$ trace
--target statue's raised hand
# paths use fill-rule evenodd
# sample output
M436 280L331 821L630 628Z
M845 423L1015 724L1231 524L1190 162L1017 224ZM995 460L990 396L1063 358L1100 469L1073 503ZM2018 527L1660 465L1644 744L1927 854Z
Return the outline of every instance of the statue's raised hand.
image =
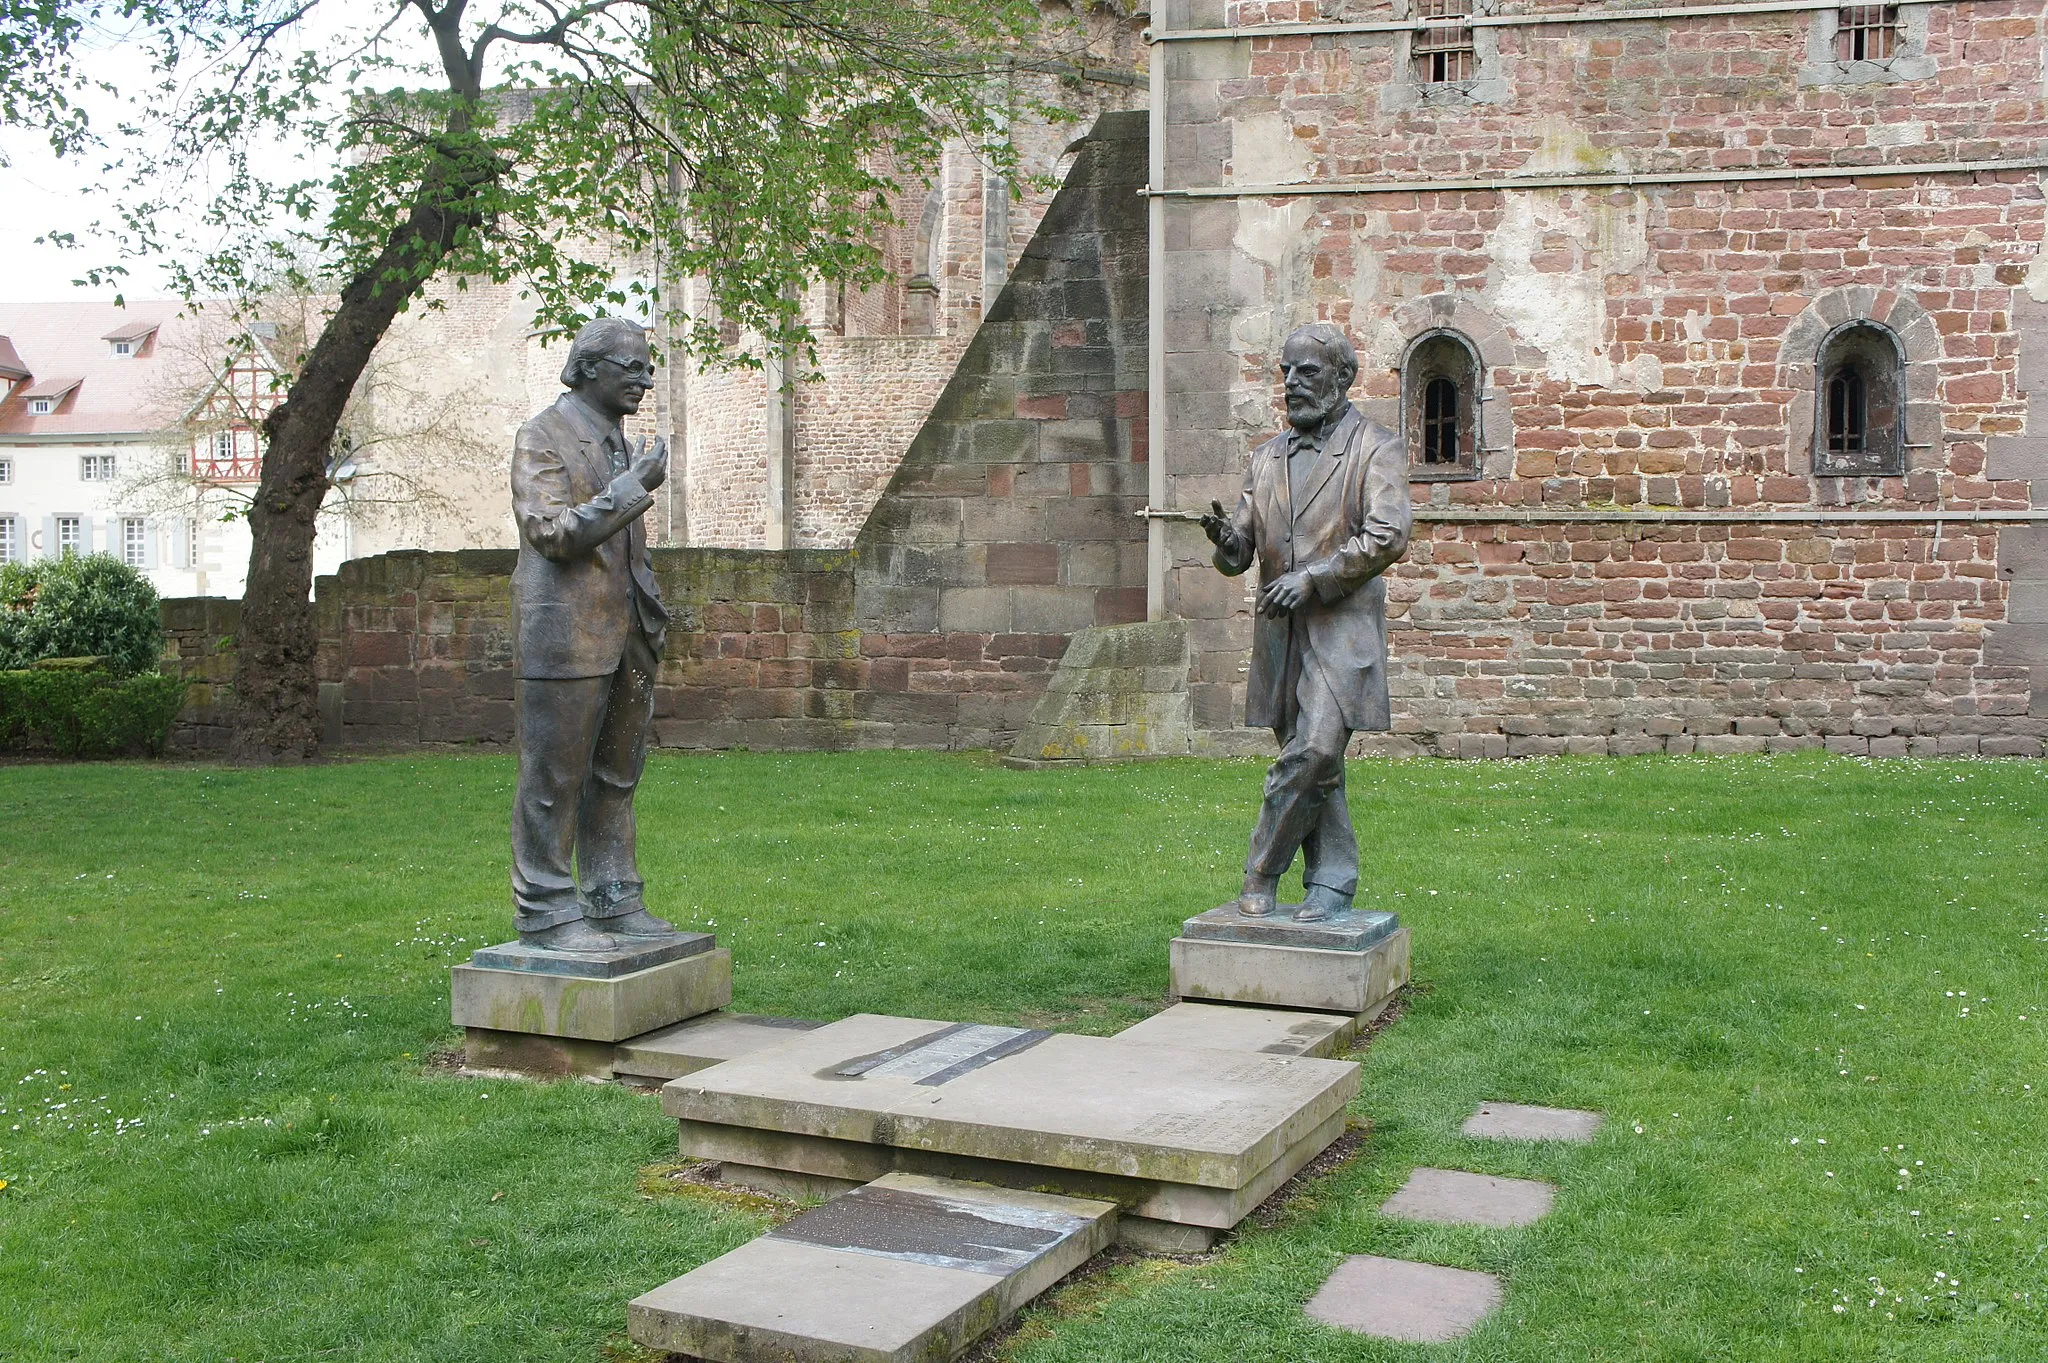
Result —
M647 492L651 493L666 480L668 469L668 452L665 439L657 437L650 452L647 439L644 435L639 442L628 470Z

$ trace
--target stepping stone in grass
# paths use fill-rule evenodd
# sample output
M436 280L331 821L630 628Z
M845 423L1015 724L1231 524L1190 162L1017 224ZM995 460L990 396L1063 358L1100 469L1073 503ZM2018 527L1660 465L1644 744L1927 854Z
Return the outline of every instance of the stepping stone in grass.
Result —
M1310 1318L1355 1333L1408 1342L1446 1342L1463 1336L1501 1303L1499 1280L1491 1274L1361 1254L1345 1259L1305 1307Z
M1463 1134L1471 1137L1500 1140L1552 1140L1584 1143L1591 1141L1604 1122L1603 1114L1584 1110L1562 1109L1502 1102L1486 1102L1462 1125Z
M1391 1216L1434 1223L1511 1227L1531 1224L1549 1212L1556 1190L1549 1183L1430 1168L1416 1168L1401 1190L1381 1205L1381 1212Z

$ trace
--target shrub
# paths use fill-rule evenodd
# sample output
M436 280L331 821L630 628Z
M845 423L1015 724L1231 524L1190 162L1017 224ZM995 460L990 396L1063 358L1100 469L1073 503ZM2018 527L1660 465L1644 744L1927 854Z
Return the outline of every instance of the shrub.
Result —
M68 555L0 566L0 669L25 669L45 659L98 656L117 677L153 670L161 653L164 636L157 594L143 575L107 554Z
M106 671L62 666L0 672L0 747L19 748L45 746L66 757L141 751L160 756L187 692L183 679L151 673L119 678Z

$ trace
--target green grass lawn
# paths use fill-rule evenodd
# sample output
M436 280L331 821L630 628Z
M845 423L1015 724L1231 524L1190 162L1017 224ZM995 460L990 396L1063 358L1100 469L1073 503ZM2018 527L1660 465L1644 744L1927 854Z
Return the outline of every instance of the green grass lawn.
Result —
M1362 1146L1351 1160L1203 1262L1127 1261L1048 1296L995 1351L1015 1363L1199 1360L2042 1360L2048 1357L2048 983L2048 765L1799 759L1354 763L1350 785L1373 905L1397 909L1414 931L1416 990L1404 1016L1363 1054ZM593 1084L484 1081L448 1073L447 966L509 931L505 827L514 763L493 757L383 759L294 771L128 765L0 767L0 1360L578 1360L638 1358L622 1332L625 1300L759 1233L761 1212L637 1177L673 1155L673 1129L652 1098ZM1112 1032L1161 1005L1174 925L1232 894L1262 772L1256 763L1174 762L1063 773L1012 773L980 758L884 754L657 756L639 798L652 906L717 934L736 954L736 1008L819 1019L866 1011ZM1389 1347L1311 1325L1299 1307L1344 1254L1389 1254L1503 1273L1505 1307L1461 1344ZM1505 1232L1421 1227L1380 1217L1375 1207L1422 1164L1554 1180L1559 1204L1537 1227ZM1461 1141L1459 1121L1485 1098L1602 1109L1610 1122L1591 1146L1558 1149Z

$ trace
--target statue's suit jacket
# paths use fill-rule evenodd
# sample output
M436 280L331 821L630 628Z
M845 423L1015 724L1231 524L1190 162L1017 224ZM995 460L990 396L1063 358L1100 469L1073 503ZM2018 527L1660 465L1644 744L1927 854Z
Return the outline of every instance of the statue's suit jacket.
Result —
M1405 441L1348 406L1303 478L1298 505L1289 483L1289 439L1284 432L1261 445L1252 455L1243 492L1228 521L1235 535L1216 547L1215 565L1226 574L1239 575L1257 561L1263 585L1294 569L1305 569L1314 590L1290 617L1256 617L1247 698L1247 725L1278 728L1285 714L1289 641L1299 629L1337 698L1348 729L1385 730L1391 724L1386 661L1385 588L1378 576L1406 551L1412 524Z
M641 615L653 652L660 657L667 618L649 560L642 516L654 500L630 473L612 474L599 420L567 394L519 428L511 470L513 505L521 541L511 586L517 627L518 676L528 679L570 679L612 675L618 667L636 618L627 573L639 590Z

